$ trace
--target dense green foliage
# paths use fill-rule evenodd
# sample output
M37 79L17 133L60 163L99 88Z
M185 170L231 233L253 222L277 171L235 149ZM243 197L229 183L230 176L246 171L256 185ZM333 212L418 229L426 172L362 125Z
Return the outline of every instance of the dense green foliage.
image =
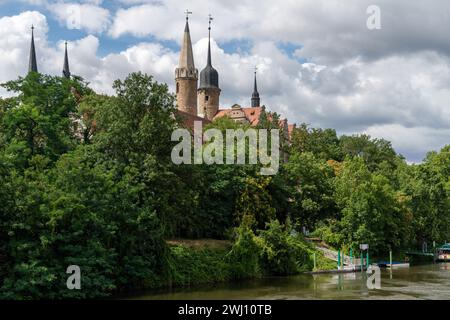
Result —
M149 76L137 73L114 83L115 96L96 95L79 77L70 80L31 73L28 77L4 84L15 96L0 101L0 299L71 298L105 297L125 291L172 285L188 285L272 275L285 275L312 270L314 253L318 269L330 268L330 263L303 238L302 231L307 229L335 247L356 248L363 242L370 244L372 253L383 255L390 249L400 250L435 241L440 243L450 239L450 146L429 154L422 164L410 165L396 153L389 142L364 135L338 137L333 129L313 129L304 124L294 130L291 141L282 141L283 151L289 152L289 162L281 163L278 175L267 177L259 175L260 165L174 165L170 158L172 148L171 135L182 124L175 114L175 100L166 85L157 83ZM197 250L180 246L168 246L165 241L171 238L210 238L232 240L229 248ZM68 290L66 268L76 264L82 269L82 290ZM223 117L205 128L245 130L248 126ZM259 128L279 128L279 115L262 113Z
M327 264L326 259L299 235L294 235L275 219L267 225L267 230L260 231L257 236L248 226L241 226L236 229L236 239L231 248L189 248L183 245L171 246L170 251L170 285L177 286L182 286L220 282L241 279L257 278L266 275L288 275L313 270L313 254L316 254L318 267L325 270L335 267L335 263Z

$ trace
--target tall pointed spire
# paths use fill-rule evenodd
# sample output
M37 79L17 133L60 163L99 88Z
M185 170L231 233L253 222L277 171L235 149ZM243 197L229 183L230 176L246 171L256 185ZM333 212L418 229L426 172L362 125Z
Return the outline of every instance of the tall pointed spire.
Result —
M30 49L29 64L29 72L38 72L37 62L36 55L35 45L34 38L34 27L33 24L31 28L32 32L31 45Z
M198 70L195 67L192 45L189 27L189 15L193 13L186 9L186 22L182 47L181 50L179 64L175 71L175 72L177 103L179 110L196 116L198 112L197 107Z
M209 24L208 33L209 31L208 38L208 53L207 62L207 66L212 66L211 55L211 23L213 19L210 13L209 18Z
M187 10L186 13L186 23L185 27L183 43L180 56L179 67L180 68L195 69L195 68L192 45L190 33L189 22L189 15L193 13Z
M198 99L200 106L200 110L202 110L206 119L212 121L216 115L219 109L220 101L220 95L221 91L219 87L219 75L218 71L213 68L211 58L211 23L213 19L211 15L209 15L209 24L208 47L207 64L200 74L200 84L198 92Z
M203 88L219 88L219 75L217 71L212 67L211 50L211 23L213 19L211 15L209 15L209 27L208 29L209 33L208 44L207 65L202 71L200 75L200 89Z
M65 45L65 55L64 60L63 73L63 77L70 79L71 74L70 71L69 63L68 52L68 47L67 49L68 44L66 40Z
M258 92L257 83L257 68L255 68L254 85L254 89L251 100L251 106L254 107L260 107L260 97Z

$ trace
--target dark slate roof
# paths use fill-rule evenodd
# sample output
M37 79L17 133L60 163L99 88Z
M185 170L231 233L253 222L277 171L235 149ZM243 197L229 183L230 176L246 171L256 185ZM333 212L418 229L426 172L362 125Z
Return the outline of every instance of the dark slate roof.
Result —
M199 88L201 89L208 88L219 88L219 75L217 70L212 67L211 51L210 30L209 28L208 52L207 61L207 66L201 71L200 76L200 84Z

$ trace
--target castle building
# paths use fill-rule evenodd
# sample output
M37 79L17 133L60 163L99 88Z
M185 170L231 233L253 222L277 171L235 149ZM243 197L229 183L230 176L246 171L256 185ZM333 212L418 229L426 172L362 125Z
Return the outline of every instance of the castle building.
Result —
M176 90L178 109L178 114L182 117L184 125L189 128L193 128L195 121L200 121L204 124L208 124L216 119L227 116L235 121L256 126L260 123L261 116L266 112L269 119L271 118L271 113L266 111L266 107L262 105L260 95L258 91L257 74L255 69L253 88L253 92L250 101L252 107L243 107L237 104L234 105L230 108L220 108L220 100L221 90L219 86L219 73L212 65L211 40L211 23L213 19L209 17L208 38L208 46L206 67L200 72L200 84L197 90L198 72L194 64L193 54L188 16L191 12L186 12L187 14L183 42L180 55L179 64L175 71ZM289 125L287 119L279 120L280 128L284 133L286 137L290 137L296 125Z
M220 108L220 100L221 90L219 86L219 72L212 66L211 37L211 27L212 17L209 18L208 37L208 46L206 67L200 72L200 78L194 62L194 57L189 25L189 16L190 12L185 12L187 13L182 46L179 60L179 64L175 71L176 95L178 114L182 119L184 126L193 129L195 121L200 121L204 124L210 123L216 119L227 116L235 121L256 126L260 123L261 116L265 113L268 119L272 119L272 114L266 110L265 106L261 104L261 99L258 91L257 74L256 69L255 72L253 86L253 92L250 99L251 107L243 107L237 104L234 105L230 108ZM34 34L34 26L31 27L31 40L28 72L38 72ZM69 63L68 45L66 41L62 77L70 79L71 75ZM288 140L296 125L290 125L286 119L278 121L280 128ZM200 85L197 84L200 79Z

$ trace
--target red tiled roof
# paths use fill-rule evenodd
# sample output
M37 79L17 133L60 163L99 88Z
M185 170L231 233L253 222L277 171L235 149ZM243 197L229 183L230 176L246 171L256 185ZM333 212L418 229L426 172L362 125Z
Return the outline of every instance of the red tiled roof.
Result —
M258 125L260 118L262 111L263 113L263 108L261 107L255 107L253 108L243 108L243 110L247 118L251 125Z
M230 111L231 113L231 109L219 109L217 114L215 115L214 119L217 119L225 116L229 114Z
M261 114L265 108L263 107L243 107L236 110L242 110L250 125L255 126L259 124ZM182 117L184 127L192 129L194 128L194 121L201 121L204 127L212 122L208 120L199 116L194 115L178 110L177 109L177 114ZM296 124L289 124L287 119L279 120L279 125L281 129L287 129L286 135L291 139L293 132L296 127ZM217 113L214 118L214 120L228 115L235 109L231 108L229 109L219 109ZM271 118L271 113L268 111L267 115L270 120Z
M187 113L183 111L179 110L177 110L177 116L178 114L181 118L183 122L183 125L185 128L194 129L194 122L197 121L201 121L203 125L204 126L211 123L209 120L195 115Z
M244 112L245 116L251 125L258 125L261 113L262 113L263 109L263 107L250 107L248 108L242 108L240 109ZM214 118L215 119L217 119L223 117L227 115L233 111L233 109L220 109Z

